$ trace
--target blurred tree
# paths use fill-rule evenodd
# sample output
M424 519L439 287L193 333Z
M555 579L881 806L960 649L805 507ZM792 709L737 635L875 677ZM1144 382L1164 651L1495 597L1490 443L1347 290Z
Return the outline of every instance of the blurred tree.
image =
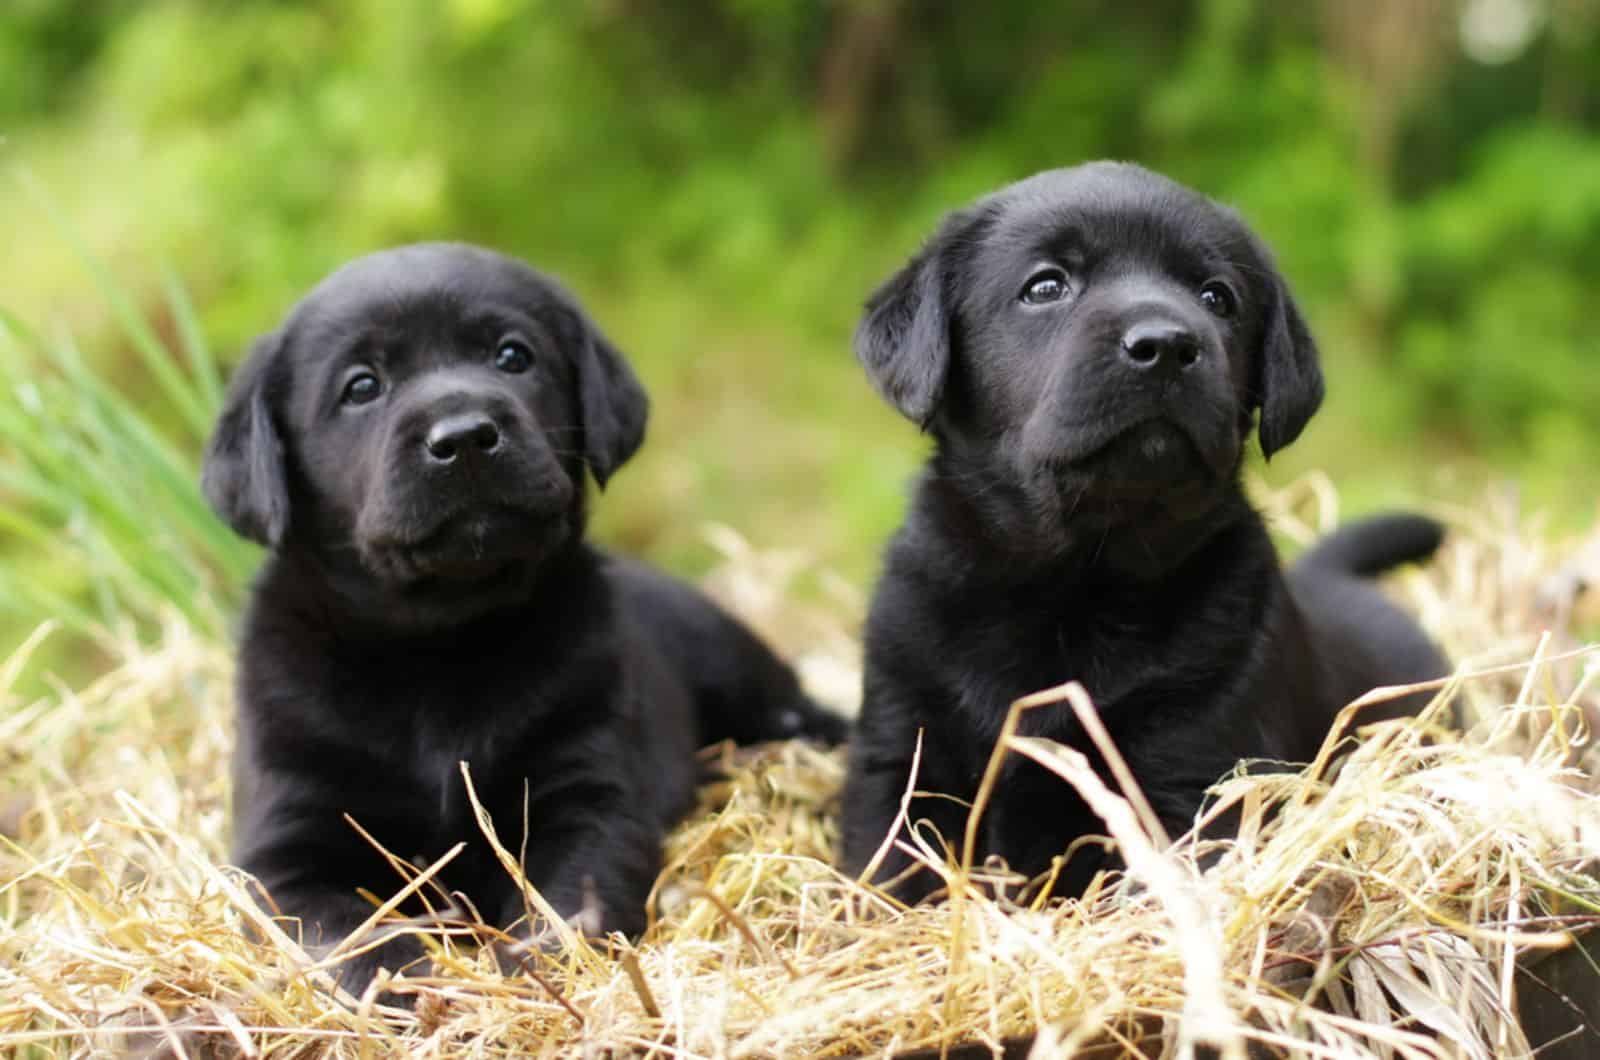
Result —
M880 0L842 5L835 16L821 60L817 103L825 140L836 169L845 170L858 159L868 109L878 92L901 37L898 31L904 4L899 0Z
M1273 243L1321 334L1338 384L1325 422L1360 427L1307 439L1311 460L1357 462L1350 439L1425 436L1414 462L1443 451L1484 455L1524 468L1600 456L1593 419L1598 341L1588 321L1600 276L1600 0L1079 0L1075 3L918 3L911 0L380 0L196 3L189 0L12 0L0 7L0 120L7 158L34 170L138 296L157 302L150 257L170 259L193 288L204 328L222 350L237 350L318 276L352 254L389 242L446 236L497 244L567 276L642 364L675 444L642 500L604 506L638 544L685 548L671 504L761 530L785 526L797 508L833 512L807 528L861 569L896 511L917 440L875 407L846 351L860 299L913 247L941 212L1031 170L1107 155L1143 161L1239 206ZM0 194L0 231L29 252L0 257L0 299L28 318L67 314L112 375L128 378L126 351L95 338L96 309L34 204ZM846 407L852 445L837 440ZM766 446L745 444L759 422Z

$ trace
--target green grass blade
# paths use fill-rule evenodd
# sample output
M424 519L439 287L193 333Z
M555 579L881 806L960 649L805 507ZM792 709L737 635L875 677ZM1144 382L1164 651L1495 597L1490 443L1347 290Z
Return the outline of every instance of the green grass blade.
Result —
M163 286L168 306L176 326L181 347L191 377L200 399L207 409L215 410L221 407L224 387L223 374L202 332L195 309L181 280L172 269L163 269Z
M169 270L162 277L163 297L176 331L170 342L157 335L130 295L87 251L45 191L24 174L22 178L89 270L119 323L115 339L132 345L149 383L130 391L109 382L66 327L47 333L0 307L0 557L1 630L28 629L52 618L85 643L100 640L107 628L130 628L139 637L156 636L163 614L177 608L198 628L223 636L260 551L217 520L200 493L197 451L224 396L223 379L183 285Z
M27 170L18 170L17 179L40 206L90 275L100 294L111 308L123 333L167 400L196 438L204 438L209 430L212 412L195 385L184 376L172 352L165 346L124 290L100 261L90 252L47 189Z

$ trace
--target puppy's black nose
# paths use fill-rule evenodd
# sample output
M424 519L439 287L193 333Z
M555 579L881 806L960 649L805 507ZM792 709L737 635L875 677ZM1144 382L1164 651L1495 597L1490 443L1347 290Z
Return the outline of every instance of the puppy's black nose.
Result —
M1121 348L1123 355L1134 367L1145 370L1164 368L1168 370L1189 368L1200 359L1201 349L1198 337L1191 331L1177 323L1161 320L1149 320L1133 324L1122 337Z
M426 451L433 460L442 463L451 463L460 453L489 455L499 447L500 435L498 427L485 413L470 412L447 416L434 424L429 430L424 441Z

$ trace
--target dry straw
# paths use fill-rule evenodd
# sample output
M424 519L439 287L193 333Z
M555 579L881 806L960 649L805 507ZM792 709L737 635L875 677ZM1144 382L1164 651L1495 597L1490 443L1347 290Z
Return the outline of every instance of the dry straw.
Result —
M971 835L920 848L953 894L945 905L905 909L830 867L843 756L795 744L708 753L717 778L703 789L699 812L671 837L647 935L636 943L567 940L507 977L479 945L494 934L457 908L440 913L431 962L392 987L411 996L411 1008L337 994L325 973L332 957L303 952L291 924L259 913L245 878L225 866L230 655L174 618L155 645L112 641L120 664L94 683L23 703L5 693L44 630L0 668L0 752L7 760L0 815L0 1050L24 1056L854 1056L1035 1038L1036 1055L1067 1055L1091 1047L1181 1056L1206 1048L1234 1058L1253 1048L1304 1056L1515 1057L1530 1049L1512 1014L1515 992L1532 988L1515 967L1596 921L1600 889L1580 871L1600 853L1600 809L1590 779L1588 736L1600 705L1600 655L1571 638L1584 619L1580 582L1600 573L1600 539L1561 543L1502 504L1460 514L1444 555L1394 585L1462 663L1464 676L1448 688L1475 721L1464 739L1424 722L1373 727L1354 753L1301 774L1240 773L1219 784L1211 811L1240 810L1239 839L1202 850L1190 837L1166 838L1130 784L1105 785L1074 751L1008 731L998 753L1029 756L1055 771L1100 812L1130 867L1123 878L1101 878L1081 900L1043 906L998 866L973 863ZM802 563L757 555L722 533L735 560L716 584L761 625L814 647L804 667L828 689L848 689L858 647L826 618L859 606L779 604ZM1262 502L1288 537L1309 537L1298 510L1333 519L1332 496L1313 480ZM1093 703L1074 685L1019 702L1016 710L1073 710L1097 733ZM419 929L377 918L339 953L372 943L378 931ZM394 884L429 894L437 864ZM522 822L484 821L507 847Z

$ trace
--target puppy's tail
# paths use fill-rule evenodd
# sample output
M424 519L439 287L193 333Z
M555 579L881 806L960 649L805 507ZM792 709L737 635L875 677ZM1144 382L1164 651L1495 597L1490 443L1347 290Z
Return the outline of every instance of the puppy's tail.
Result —
M1303 569L1371 578L1401 563L1425 561L1438 549L1445 532L1443 525L1431 518L1420 514L1396 512L1369 517L1340 527L1319 541L1297 561L1296 566Z

